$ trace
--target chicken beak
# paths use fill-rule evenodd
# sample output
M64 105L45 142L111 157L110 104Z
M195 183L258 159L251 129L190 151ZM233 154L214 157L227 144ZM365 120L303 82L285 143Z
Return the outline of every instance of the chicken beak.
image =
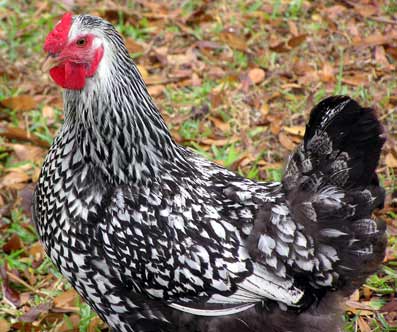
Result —
M51 68L55 67L61 63L61 61L58 57L52 56L54 55L49 54L46 58L41 65L41 70L44 72L48 72Z

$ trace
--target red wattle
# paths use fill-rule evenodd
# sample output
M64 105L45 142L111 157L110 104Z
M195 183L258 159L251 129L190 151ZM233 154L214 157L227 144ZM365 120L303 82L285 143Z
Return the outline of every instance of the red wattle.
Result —
M95 73L103 56L104 51L103 47L99 47L95 52L90 65L82 63L76 63L71 61L67 61L55 67L50 70L50 74L55 83L66 89L80 90L84 88L85 84L87 78L94 76Z
M70 62L65 63L51 69L50 74L53 79L57 84L66 89L70 89L77 90L83 89L85 84L85 75L86 77L84 66L83 64L77 64Z

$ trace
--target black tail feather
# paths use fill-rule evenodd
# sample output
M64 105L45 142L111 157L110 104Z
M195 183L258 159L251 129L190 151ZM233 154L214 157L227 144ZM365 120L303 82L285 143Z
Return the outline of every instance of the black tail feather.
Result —
M295 221L303 225L306 231L315 241L319 257L328 265L327 261L332 263L332 271L327 270L330 266L324 266L322 271L320 266L318 274L313 281L317 285L325 285L331 277L338 281L332 283L332 287L341 287L348 292L359 286L370 274L374 273L383 259L386 244L385 227L382 222L371 219L373 210L383 206L385 195L375 172L385 139L382 127L372 109L364 108L348 97L340 96L325 99L312 110L303 143L291 157L287 166L283 182L292 216Z

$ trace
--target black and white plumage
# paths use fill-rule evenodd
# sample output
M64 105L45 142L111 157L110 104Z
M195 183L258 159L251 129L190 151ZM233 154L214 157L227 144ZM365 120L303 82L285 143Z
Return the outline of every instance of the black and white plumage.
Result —
M386 239L384 224L371 218L372 210L383 205L384 195L375 172L384 138L383 131L372 109L363 108L348 97L330 97L313 108L303 142L289 160L282 183L258 183L235 174L176 144L171 137L119 35L110 24L99 18L84 15L74 17L67 33L69 42L87 34L93 37L92 46L103 48L103 56L94 75L88 77L83 88L65 90L65 121L46 158L35 192L33 218L46 252L61 272L97 313L117 332L137 331L262 331L337 331L339 319L338 298L354 290L376 269L383 259Z

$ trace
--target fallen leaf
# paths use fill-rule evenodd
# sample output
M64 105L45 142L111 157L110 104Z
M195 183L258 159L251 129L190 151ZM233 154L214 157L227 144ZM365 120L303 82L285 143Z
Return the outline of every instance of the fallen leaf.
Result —
M42 303L32 308L19 318L20 321L25 322L33 322L37 320L42 313L47 313L52 306L50 303Z
M360 332L371 332L371 329L368 324L364 319L364 318L360 316L357 321L358 325L360 329Z
M66 307L70 307L74 306L77 299L79 295L77 293L74 289L70 289L66 291L55 297L53 302L55 307L60 308Z
M284 128L283 126L283 130L290 134L298 136L303 137L305 133L305 126L293 126L289 127L285 126Z
M131 53L143 53L145 49L141 44L137 43L134 39L130 38L127 38L125 42L127 48L130 54Z
M71 314L73 315L69 316L67 321L65 320L61 323L55 328L55 332L79 332L80 316L76 314Z
M87 332L96 332L102 329L99 328L105 325L104 324L101 319L97 316L90 321L87 331L88 330Z
M29 216L30 218L31 214L32 202L33 193L35 188L35 184L29 183L29 184L25 186L17 192L17 201L19 205L22 209L25 215Z
M248 73L248 76L252 82L252 83L257 84L261 83L265 78L265 72L263 69L259 68L252 68L254 69L250 69Z
M33 145L23 144L18 144L8 143L4 145L14 150L15 154L20 161L31 161L33 162L41 160L43 158L46 151L43 149L39 147Z
M194 47L197 47L201 49L217 49L222 47L222 45L218 43L211 41L204 40L200 40L194 44Z
M10 254L11 252L16 251L22 248L23 248L23 243L18 234L13 234L5 244L4 244L2 248L3 250L6 254Z
M200 140L200 143L208 145L221 146L223 146L227 144L231 144L236 142L240 139L236 138L230 138L218 139L204 138Z
M280 53L285 53L290 51L291 50L286 44L284 41L279 42L278 40L276 43L272 43L269 45L269 49L275 52Z
M354 8L361 16L366 17L368 17L377 14L378 10L378 7L371 5L364 5L356 4L354 7Z
M47 105L43 107L42 112L43 117L49 120L54 120L55 116L55 112L53 107Z
M150 85L152 86L148 86L148 90L149 94L153 97L157 97L161 95L164 91L165 90L165 86L163 85Z
M28 250L28 253L29 255L34 257L35 259L39 257L43 257L44 255L44 250L40 242L38 241L33 244L32 244Z
M387 68L390 64L388 60L387 60L385 48L382 46L377 46L375 49L375 59L377 64L382 64L380 65L387 66Z
M11 327L10 323L5 320L6 319L0 318L0 332L8 332L11 328Z
M325 62L323 65L323 67L319 74L319 76L320 80L327 83L332 82L336 81L335 80L334 68L333 67L329 62Z
M380 310L380 312L397 312L397 302L395 298L393 298L390 302L386 303Z
M225 122L217 117L209 116L208 118L215 126L216 127L222 131L222 132L226 132L230 130L230 126L229 122Z
M391 46L392 45L387 45L386 44L385 49L387 53L388 54L395 60L397 60L397 47Z
M282 146L286 148L286 149L290 151L294 150L296 146L293 142L284 132L280 132L278 136L280 142Z
M370 47L380 45L391 44L397 37L397 33L390 33L385 35L378 32L375 33L364 38L363 39L361 38L353 41L353 45L355 46L362 47Z
M33 97L29 95L21 95L17 96L4 99L0 102L3 106L16 111L27 111L33 109L37 107L37 104Z
M306 40L307 34L302 34L300 35L291 37L288 41L287 44L290 48L294 48L299 46L300 45Z
M2 280L2 287L3 297L12 307L17 308L19 307L21 303L20 294L11 287L9 283L9 279L7 274L8 268L7 263L3 264L5 265L0 266L0 277Z
M372 290L370 288L363 286L362 290L364 298L367 300L369 300L371 298L372 294Z
M137 65L137 67L144 80L146 80L149 76L149 74L147 70L144 66L140 65Z
M299 35L298 30L298 28L295 22L291 20L288 20L288 26L290 31L293 36L297 36Z
M392 168L397 168L397 159L394 155L394 154L390 152L386 155L385 159L385 163L387 167Z
M12 171L3 177L0 182L0 188L9 187L14 187L14 185L27 182L30 180L30 176L24 172L20 171Z
M6 127L0 126L0 136L10 139L14 139L32 142L33 143L42 147L49 148L50 144L47 142L42 140L33 134L32 134L21 128L10 127Z
M364 86L368 84L369 82L368 74L364 73L354 73L354 74L350 76L346 76L342 78L342 82L349 85L356 86Z
M270 107L269 109L269 105L268 103L264 103L261 107L260 110L261 114L265 119L266 117L269 113Z
M350 300L357 302L359 301L360 297L360 293L358 289L354 291L353 294L351 294L349 298L350 298Z
M244 52L247 51L248 46L247 45L246 41L240 36L230 29L231 30L226 30L220 33L220 39L229 46L234 49L236 49Z
M270 129L273 135L277 135L280 133L281 129L281 123L282 121L280 117L279 116L269 115L268 114L267 118L270 122Z

